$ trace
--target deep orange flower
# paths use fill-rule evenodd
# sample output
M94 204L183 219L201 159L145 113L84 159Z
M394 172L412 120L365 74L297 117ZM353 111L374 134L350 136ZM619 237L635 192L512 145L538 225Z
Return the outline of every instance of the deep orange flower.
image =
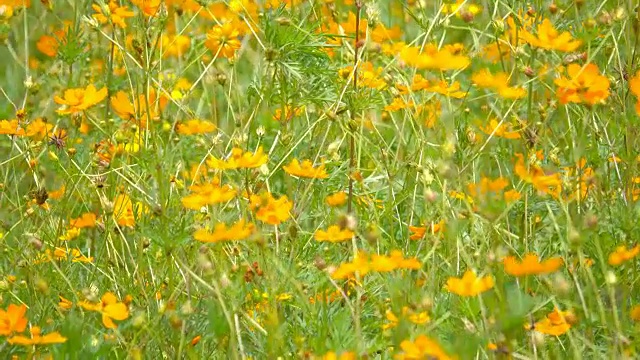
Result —
M74 227L75 228L82 228L95 227L96 225L97 215L94 213L83 213L79 218L71 219L70 222L70 226Z
M147 16L152 17L156 15L161 4L161 0L131 0L131 2L135 5Z
M543 193L549 194L558 199L562 189L562 181L559 173L555 173L547 175L541 167L535 164L531 164L528 169L524 162L524 156L519 153L516 154L517 160L513 171L524 181L533 185L535 189Z
M462 278L449 277L445 288L450 292L458 295L467 297L476 296L491 289L494 285L494 281L493 277L489 276L478 278L473 270L467 270Z
M608 260L609 264L613 266L618 266L627 261L632 259L640 254L640 245L637 245L629 250L626 246L621 246L617 247L615 251L610 254Z
M571 327L571 323L575 322L575 315L569 311L561 311L556 307L553 312L549 313L545 318L535 323L532 329L541 333L554 336L559 336L568 332ZM530 329L532 327L527 323L524 328Z
M75 113L84 111L93 106L96 105L105 99L108 93L106 86L99 90L98 91L92 83L85 88L77 88L65 90L64 97L55 96L53 101L64 106L57 110L57 112L62 115Z
M562 266L563 262L562 258L558 257L551 258L541 262L536 254L527 254L520 263L514 256L508 256L503 261L505 272L511 275L520 277L521 276L543 274L551 273L557 271Z
M325 198L325 201L329 206L334 207L340 206L346 203L347 197L347 193L343 191L340 191L333 194L329 195Z
M20 305L10 304L6 310L0 309L0 336L8 336L15 332L15 333L19 333L23 332L26 328L27 324L27 320L25 316L27 308L26 305L22 304Z
M433 234L442 233L445 228L445 221L441 220L440 222L430 224L429 227L423 226L409 226L408 228L412 233L409 238L412 240L418 240L423 238L427 232L428 228L429 234Z
M568 77L562 77L555 80L554 82L557 87L557 95L561 104L574 103L584 103L592 105L602 102L608 98L610 82L606 76L600 74L597 65L592 63L588 64L583 67L578 64L572 63L567 68L567 73Z
M636 111L640 116L640 71L638 71L635 76L634 76L630 79L629 80L629 87L632 94L634 94L637 99L636 106L635 105Z
M112 292L106 292L102 297L101 301L97 303L92 303L85 300L78 303L79 306L86 310L99 312L102 316L102 320L103 324L106 328L113 329L117 328L117 325L112 321L115 320L121 321L129 318L129 311L127 307L124 303L118 301L117 297Z

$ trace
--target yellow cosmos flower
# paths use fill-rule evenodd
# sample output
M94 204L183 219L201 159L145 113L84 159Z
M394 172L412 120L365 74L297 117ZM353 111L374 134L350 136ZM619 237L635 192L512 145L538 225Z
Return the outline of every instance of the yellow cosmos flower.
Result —
M195 120L190 120L185 123L178 123L176 126L176 133L183 135L190 135L210 133L216 130L216 126L212 122L201 120L193 119Z
M450 292L458 295L467 297L476 296L493 288L494 284L494 280L492 276L487 276L479 278L473 270L467 270L462 278L449 277L445 288Z
M336 242L340 242L350 240L355 236L354 232L348 229L342 229L336 225L331 225L326 231L322 230L317 230L314 235L315 240L320 241Z
M294 176L308 178L324 179L328 177L328 175L324 168L324 165L321 165L314 169L312 162L309 160L304 160L301 164L297 159L293 159L289 165L283 166L284 171L288 174Z
M7 339L7 343L14 345L32 346L33 345L42 345L57 344L66 342L67 338L62 336L59 332L54 332L43 335L39 326L32 326L30 330L30 337L20 336L14 336Z
M81 301L78 305L85 309L85 310L99 312L102 316L102 320L103 324L106 328L113 329L117 328L117 325L112 321L115 320L121 321L129 318L129 311L127 307L124 303L118 301L117 297L112 292L106 292L102 297L101 301L97 303L93 303L86 301Z
M245 239L254 233L255 227L253 223L246 223L244 219L241 219L237 222L229 227L224 223L217 223L212 231L205 229L200 229L195 232L193 236L198 241L210 243L226 241L237 241Z
M85 88L74 88L65 90L63 97L54 96L54 101L59 104L64 105L56 111L62 115L71 114L84 111L91 107L96 105L105 99L108 93L106 86L99 90L98 91L92 83Z
M245 152L239 148L232 148L231 155L227 160L223 160L213 157L209 158L206 162L209 168L223 170L243 168L257 168L267 163L268 157L263 151L262 147L259 147L255 153Z
M544 19L542 23L537 28L537 36L532 34L526 30L522 30L521 38L531 46L548 50L556 50L564 52L573 52L581 46L582 42L579 40L575 40L569 32L565 32L559 33L555 28L549 19Z

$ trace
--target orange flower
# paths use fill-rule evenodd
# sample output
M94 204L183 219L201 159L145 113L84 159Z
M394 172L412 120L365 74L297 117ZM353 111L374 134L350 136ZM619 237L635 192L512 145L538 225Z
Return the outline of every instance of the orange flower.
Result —
M247 152L243 152L243 150L239 148L233 148L230 157L226 160L221 160L214 157L209 158L206 162L209 168L222 170L244 168L257 168L267 163L268 157L263 151L262 147L259 147L255 153Z
M471 270L467 270L462 278L449 277L445 288L450 292L458 295L467 297L476 296L493 288L494 284L494 280L491 276L487 276L480 278L476 276L475 272Z
M411 230L410 240L418 240L423 238L427 232L427 227L423 226L408 226L410 232ZM429 225L429 234L443 233L445 226L445 221L441 220L440 222Z
M533 329L541 333L554 336L559 336L569 331L571 327L571 322L575 321L575 317L572 312L568 311L561 311L556 307L553 312L549 313L544 319L539 321L534 324ZM525 328L530 328L530 324L526 324Z
M301 115L305 108L304 106L293 107L288 104L284 106L284 112L282 108L276 109L273 116L273 120L286 122L290 120L295 116Z
M191 40L188 36L184 35L170 34L163 34L161 38L161 44L164 58L172 56L176 57L180 57L186 54L189 49L191 45Z
M206 37L205 46L215 54L218 56L228 59L234 57L236 52L241 46L240 40L238 39L241 34L235 23L227 22L221 25L215 25L211 30L207 32Z
M3 134L15 136L21 136L25 135L25 131L20 125L19 121L16 119L12 120L0 120L0 134Z
M195 120L190 120L185 123L178 123L176 126L176 130L178 134L186 135L203 134L212 132L216 130L216 126L212 123L208 121L193 119Z
M615 251L610 254L608 260L609 264L613 266L618 266L627 261L632 259L640 254L640 245L638 245L628 250L626 246L621 246L617 247Z
M629 80L629 87L632 94L634 94L637 99L636 106L635 105L636 111L640 116L640 71L638 71L635 76L630 79Z
M324 179L328 177L328 175L324 168L324 165L321 165L314 169L312 162L309 160L304 160L301 164L297 159L293 159L289 165L283 166L284 171L288 174L294 176L308 178Z
M26 136L36 139L40 140L52 134L53 125L47 122L41 118L37 118L29 123L26 127Z
M136 100L132 102L124 91L118 91L115 95L110 98L110 104L113 111L121 118L125 120L135 120L139 121L141 127L146 127L147 119L155 120L158 118L159 114L166 106L168 101L166 97L162 96L158 98L155 89L150 89L148 98L144 94L140 94Z
M144 15L151 17L156 15L161 4L161 0L132 0L131 2L143 11Z
M472 80L478 87L483 88L492 89L496 91L500 97L507 99L518 99L523 98L526 94L526 90L520 87L513 87L509 86L509 75L504 72L500 72L494 75L487 69L484 69L472 75Z
M380 90L384 89L388 85L385 81L381 76L383 69L382 67L374 68L374 65L370 62L363 62L358 67L358 80L357 85L360 87L366 87L372 89ZM351 79L353 75L353 66L347 66L347 67L340 69L338 73L341 78L346 79Z
M375 254L370 257L364 252L359 252L354 258L353 262L345 263L341 264L330 276L336 280L351 278L357 273L361 276L363 276L370 272L390 272L399 269L420 269L421 264L415 257L411 258L405 258L400 250L393 250L389 256Z
M515 173L524 181L531 184L539 191L543 193L549 194L557 198L559 197L561 191L562 181L560 177L560 174L556 173L548 175L536 164L531 164L528 170L525 164L523 155L519 153L515 154L518 159L515 165Z
M106 86L99 90L98 91L92 83L85 88L77 88L65 90L63 98L55 96L53 101L64 106L57 110L57 112L62 115L85 111L89 108L99 103L105 99L108 94Z
M14 336L7 339L7 343L14 345L32 346L33 345L42 345L57 344L66 342L67 338L63 337L59 332L53 332L48 334L42 335L40 327L36 326L32 326L30 330L30 337L20 336Z
M508 256L503 260L505 272L511 275L520 277L520 276L552 273L556 271L562 266L563 262L562 258L556 257L541 262L536 254L527 254L520 263L514 256Z
M194 234L194 238L199 241L208 243L226 241L237 241L242 240L250 236L254 232L255 226L251 223L245 223L245 219L241 219L237 222L229 227L224 223L217 223L214 228L213 232L211 232L206 229L199 229Z
M346 203L347 197L347 193L343 191L340 191L333 194L329 195L325 198L325 201L329 206L334 207L340 206Z
M554 27L549 19L544 19L537 29L537 36L535 36L526 30L522 30L522 38L532 46L548 50L556 50L564 52L570 52L574 51L581 46L582 41L573 39L572 35L568 32L559 33Z
M293 203L289 201L286 195L276 199L269 193L260 195L252 194L250 197L250 207L256 214L257 219L265 223L272 225L278 225L291 217L291 211L293 207Z
M340 242L350 240L355 236L354 232L348 229L342 229L336 225L331 225L326 231L322 230L316 230L314 237L317 241Z
M15 332L19 333L23 332L26 328L27 324L27 320L25 314L27 309L26 305L22 304L20 305L10 304L6 310L0 309L0 336L8 336Z
M633 307L630 312L630 316L633 321L640 322L640 305L637 305Z
M135 223L133 204L129 196L125 194L118 194L115 199L113 205L113 217L117 224L121 226L133 227Z
M401 352L394 356L394 360L408 360L425 359L450 360L452 359L442 348L436 341L431 339L424 335L420 335L413 341L405 340L400 343Z
M70 220L70 226L77 228L81 228L94 227L96 226L96 223L97 217L95 213L83 213L79 218L73 219Z
M58 306L63 310L68 310L72 308L74 303L60 295L59 296L59 301Z
M84 309L90 311L95 311L101 313L103 325L107 328L112 329L118 328L117 327L113 320L123 321L129 317L129 311L127 307L124 303L118 301L117 297L112 292L106 292L102 297L101 302L93 303L86 301L81 301L78 305Z
M568 78L564 76L553 81L557 87L557 95L561 104L574 103L585 103L591 105L605 101L609 95L609 89L610 83L607 77L600 74L597 65L590 63L583 67L578 64L572 63L567 68Z
M110 22L117 26L121 28L126 28L127 26L124 19L135 16L134 12L130 11L127 6L121 6L115 1L111 0L106 6L105 10L109 10L104 13L102 7L97 4L93 4L92 7L96 13L91 16L101 24L104 24Z

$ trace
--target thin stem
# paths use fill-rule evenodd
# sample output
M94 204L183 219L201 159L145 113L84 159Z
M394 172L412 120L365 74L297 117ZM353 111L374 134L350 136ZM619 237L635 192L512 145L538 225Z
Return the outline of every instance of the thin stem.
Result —
M361 0L357 0L355 3L356 9L356 21L355 38L354 55L353 78L353 83L354 95L357 91L358 67L358 61L360 42L360 14L363 4ZM348 197L347 213L352 213L353 199L353 173L355 166L355 137L350 123L349 154L349 174ZM351 110L350 115L351 123L355 122L355 109Z

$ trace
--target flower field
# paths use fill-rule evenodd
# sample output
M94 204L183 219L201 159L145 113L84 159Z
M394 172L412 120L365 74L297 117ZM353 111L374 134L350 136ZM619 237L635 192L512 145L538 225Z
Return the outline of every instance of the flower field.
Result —
M119 0L0 0L0 358L5 359L573 359L636 359L640 354L640 5L630 0Z

